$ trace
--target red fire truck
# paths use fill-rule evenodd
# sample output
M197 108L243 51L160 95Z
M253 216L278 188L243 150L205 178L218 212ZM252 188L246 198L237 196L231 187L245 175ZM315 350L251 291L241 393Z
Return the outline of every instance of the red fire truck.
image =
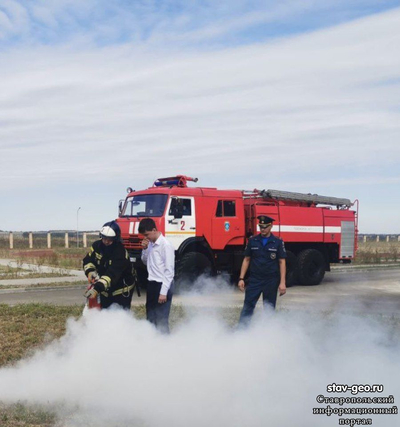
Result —
M138 232L139 221L145 217L153 218L158 228L167 237L176 249L176 283L191 283L195 277L205 272L214 274L225 271L234 277L240 270L245 246L249 237L258 232L257 219L258 215L267 215L275 219L272 232L284 241L288 253L287 264L287 282L289 286L296 284L307 285L319 284L332 263L350 263L355 256L357 237L358 201L352 203L349 199L273 190L222 190L215 188L189 187L188 182L195 182L199 180L182 175L157 179L151 187L145 190L135 191L129 188L127 198L120 202L120 211L118 221L121 229L122 239L141 280L145 279L145 269L140 260L142 236Z

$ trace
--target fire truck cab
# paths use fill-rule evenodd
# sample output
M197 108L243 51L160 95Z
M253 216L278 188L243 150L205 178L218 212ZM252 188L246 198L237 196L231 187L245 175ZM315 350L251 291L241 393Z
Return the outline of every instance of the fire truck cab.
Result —
M118 221L123 241L141 281L145 280L145 269L140 260L142 236L137 232L141 218L150 217L155 221L157 227L172 243L176 252L176 283L191 283L195 277L203 273L215 274L224 271L234 275L239 272L247 239L257 233L257 216L265 214L275 219L272 232L284 240L288 254L288 269L287 278L289 286L297 283L314 285L320 283L326 271L330 270L330 263L349 262L354 258L356 247L357 221L357 212L349 208L355 204L346 199L333 198L315 195L268 190L259 191L221 190L216 188L188 187L188 182L197 182L197 180L183 175L157 179L151 188L135 192L129 187L127 197L120 206Z

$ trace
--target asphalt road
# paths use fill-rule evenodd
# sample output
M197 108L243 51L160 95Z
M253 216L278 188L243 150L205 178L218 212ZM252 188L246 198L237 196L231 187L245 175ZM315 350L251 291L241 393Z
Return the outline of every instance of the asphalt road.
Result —
M343 270L327 273L321 285L311 287L305 286L297 286L289 289L286 295L278 298L277 307L292 310L309 310L314 311L327 310L362 313L368 313L400 316L400 268L386 268L358 270L349 268ZM13 305L23 303L36 302L63 305L84 304L83 292L86 287L82 281L82 286L73 286L55 289L0 290L0 303ZM174 296L174 303L179 303L185 306L212 307L241 306L243 301L243 294L236 288L230 287L201 294L196 293ZM142 291L142 298L134 296L133 304L144 304L146 295Z

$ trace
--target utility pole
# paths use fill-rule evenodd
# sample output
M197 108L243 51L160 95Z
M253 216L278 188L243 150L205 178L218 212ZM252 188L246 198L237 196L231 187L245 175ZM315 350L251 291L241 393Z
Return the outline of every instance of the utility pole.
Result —
M77 211L77 227L76 231L77 239L77 248L79 248L79 212L81 208L80 206Z

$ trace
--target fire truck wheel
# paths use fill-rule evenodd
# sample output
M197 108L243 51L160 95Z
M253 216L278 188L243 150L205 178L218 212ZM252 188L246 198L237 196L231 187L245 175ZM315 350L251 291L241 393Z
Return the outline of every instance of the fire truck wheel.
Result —
M212 274L212 268L210 260L204 254L197 252L189 252L182 256L182 257L178 263L176 270L176 283L178 291L184 289L189 289L195 280L202 274Z
M298 272L297 259L296 255L292 252L291 251L287 251L286 266L286 286L289 287L295 286L298 282Z
M301 285L318 285L322 280L325 274L325 262L324 257L320 251L313 249L306 249L301 252L298 256L297 264L298 266L298 275L299 281Z

